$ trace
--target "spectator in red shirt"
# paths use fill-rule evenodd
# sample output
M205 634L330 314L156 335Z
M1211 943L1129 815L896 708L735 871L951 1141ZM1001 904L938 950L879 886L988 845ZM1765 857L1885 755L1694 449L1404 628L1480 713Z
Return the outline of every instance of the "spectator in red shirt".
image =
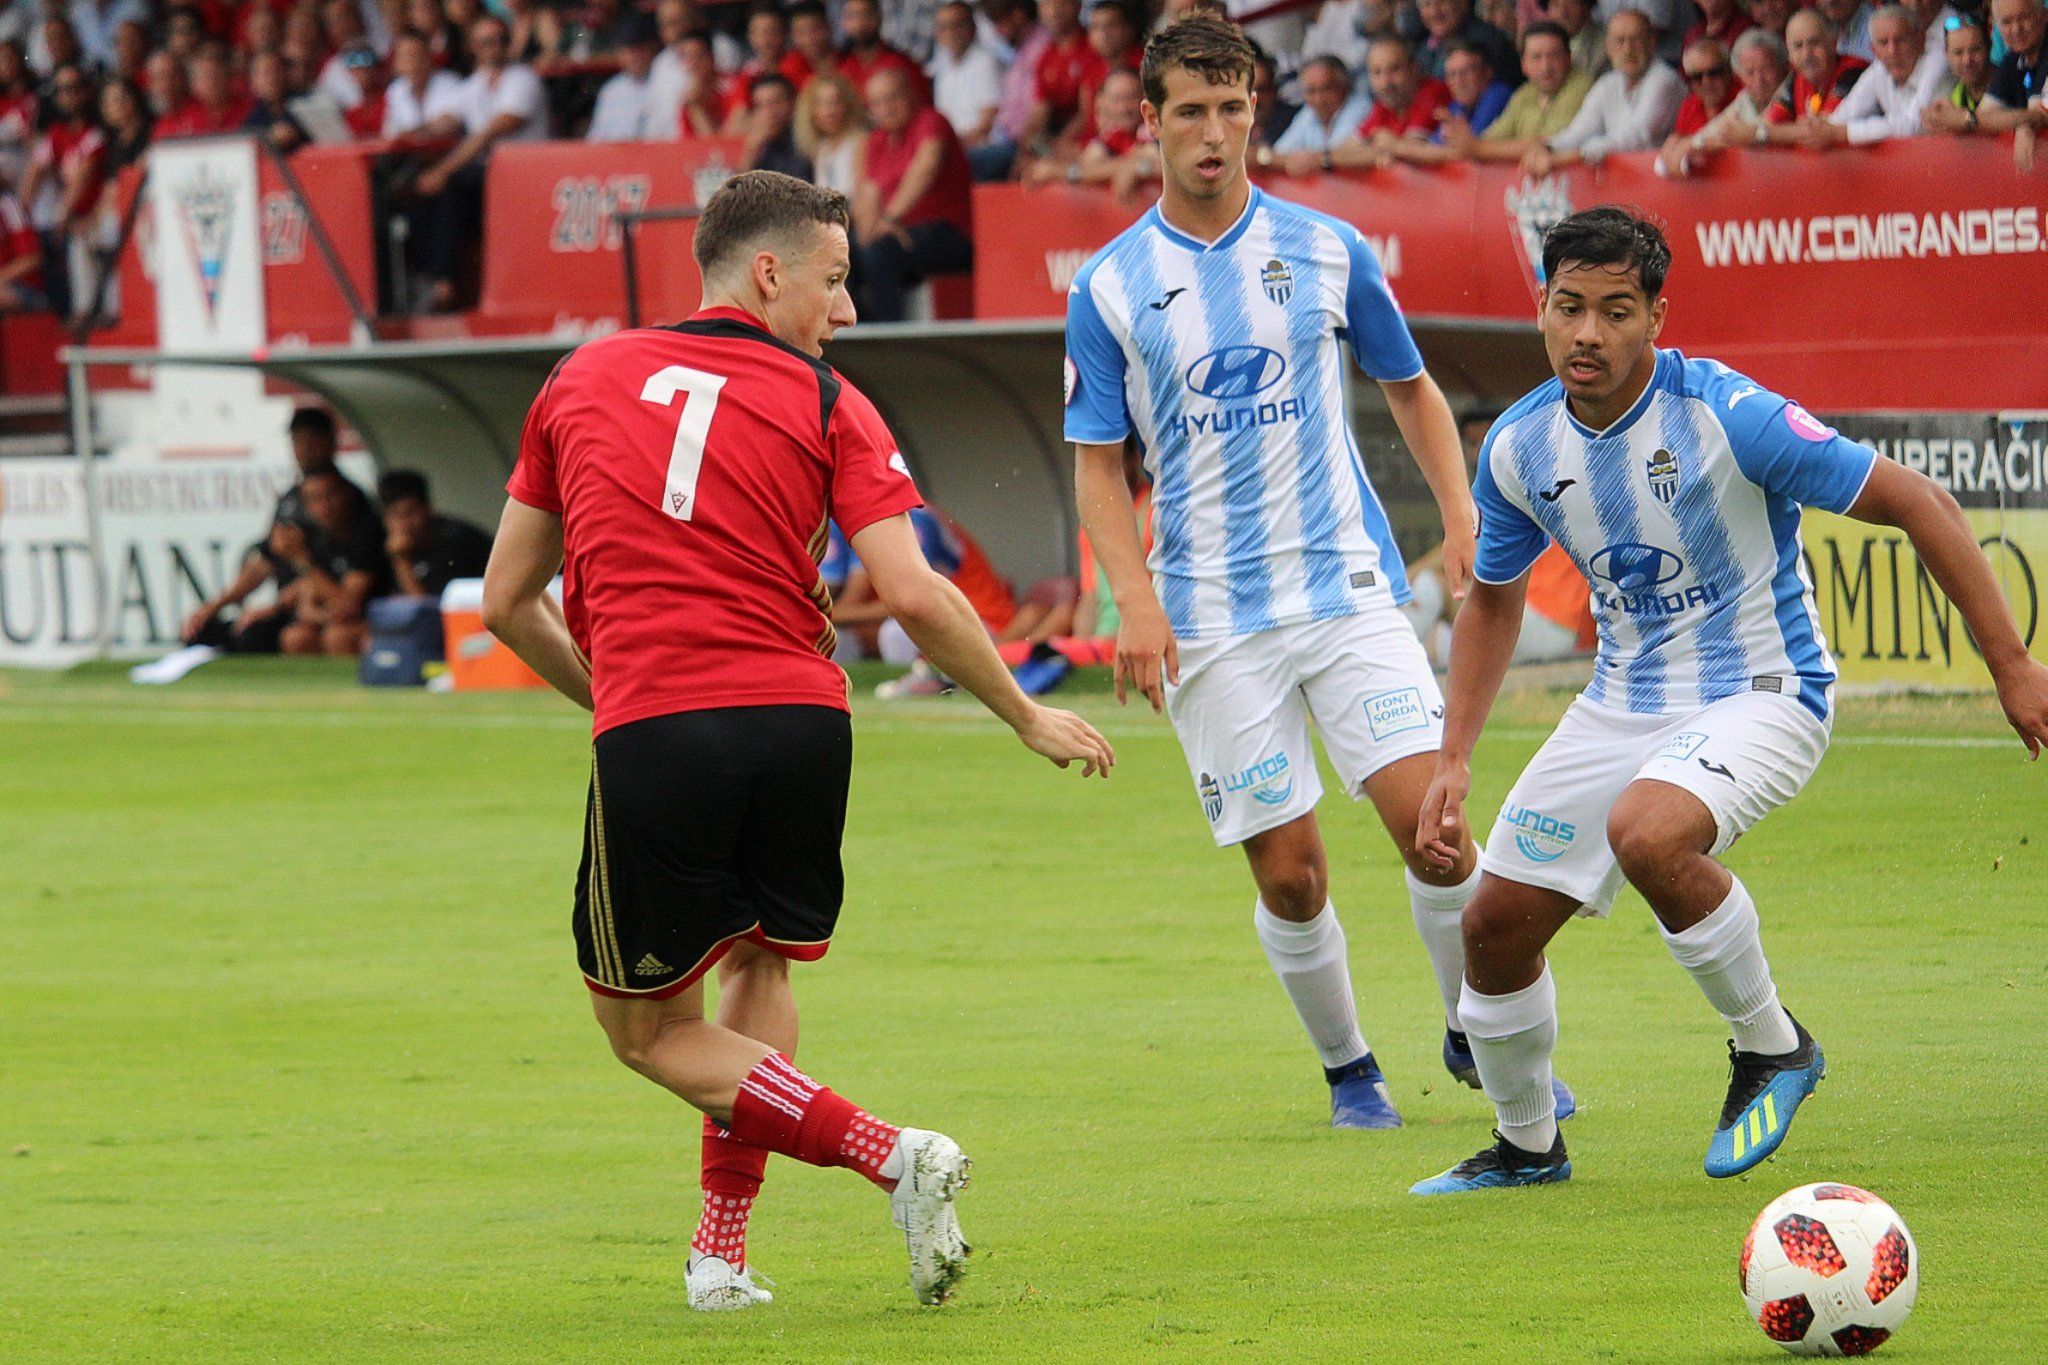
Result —
M1391 144L1410 133L1426 138L1438 128L1438 113L1451 100L1448 88L1439 80L1424 76L1408 43L1397 36L1389 35L1376 39L1369 50L1367 72L1374 99L1373 109L1359 128L1359 141L1333 147L1324 157L1323 169L1383 167L1392 161Z
M40 104L21 44L11 39L0 42L0 184L15 185L27 166L37 131Z
M787 20L775 0L761 0L749 15L747 39L752 55L728 84L726 91L726 135L746 136L751 119L753 84L759 77L772 73L781 74L795 90L807 80L809 67L801 55L789 48Z
M801 0L786 11L792 50L804 61L807 77L839 68L840 60L830 17L823 0Z
M11 192L0 190L0 311L10 312L38 310L47 306L43 285L43 257L40 239L31 227L20 203Z
M1144 94L1137 73L1119 69L1110 72L1097 96L1095 137L1072 159L1050 157L1034 162L1026 178L1029 183L1106 183L1115 179L1118 168L1142 145L1149 145L1139 108Z
M220 134L241 130L252 109L250 100L236 92L231 60L225 48L210 42L188 64L193 97L181 109L159 121L155 133L156 139L179 136Z
M679 112L678 135L685 138L706 138L719 135L724 117L724 100L718 86L713 40L709 32L697 31L685 35L675 47L685 74L692 84Z
M1040 53L1035 74L1034 107L1019 140L1021 148L1034 155L1047 155L1053 144L1080 132L1083 100L1082 90L1097 61L1086 30L1080 24L1080 0L1040 0L1039 15L1049 41Z
M45 287L55 308L68 315L72 310L70 263L74 238L83 246L93 225L104 182L105 141L93 114L98 93L82 66L73 61L54 69L51 83L54 112L32 159L19 196L42 231ZM55 207L46 209L38 201L50 190Z
M1752 19L1745 13L1739 0L1695 0L1700 16L1699 20L1683 35L1686 49L1702 39L1712 39L1720 42L1726 51L1731 51L1735 40L1753 25Z
M1703 38L1690 41L1682 55L1680 71L1690 90L1676 117L1673 136L1681 138L1696 134L1733 101L1739 89L1727 48L1716 38Z
M877 0L844 0L839 20L843 42L838 69L857 89L866 90L873 75L882 70L894 70L905 76L916 99L921 103L929 102L929 84L923 71L911 57L883 41L880 9Z
M863 316L875 321L900 321L905 317L907 290L931 275L961 273L972 269L971 177L963 149L948 122L930 106L918 104L908 76L886 68L870 78L866 93L871 124L862 183L853 208L858 242L855 266Z
M1800 126L1802 120L1822 120L1840 104L1868 63L1837 50L1837 28L1827 16L1815 9L1804 9L1795 14L1787 25L1787 45L1794 74L1788 96L1767 110L1764 141L1781 146L1805 143L1811 134Z
M1137 71L1142 61L1142 48L1138 41L1138 28L1129 11L1114 0L1098 0L1087 20L1088 44L1093 60L1088 64L1081 87L1082 116L1077 138L1085 144L1096 136L1095 104L1098 93L1110 73L1117 70Z

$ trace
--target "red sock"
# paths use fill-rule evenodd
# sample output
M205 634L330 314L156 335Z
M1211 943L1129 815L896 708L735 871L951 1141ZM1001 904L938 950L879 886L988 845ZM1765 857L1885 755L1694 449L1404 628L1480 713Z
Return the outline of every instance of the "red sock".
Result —
M899 1129L872 1117L831 1090L803 1075L782 1054L770 1054L740 1082L729 1132L739 1141L822 1167L839 1166L857 1171L887 1191L895 1189L896 1177L882 1175L882 1167L895 1150Z
M700 1220L690 1246L695 1254L720 1256L737 1269L745 1267L745 1241L751 1208L760 1191L769 1151L737 1141L726 1129L707 1117L703 1123L701 1184L704 1196Z

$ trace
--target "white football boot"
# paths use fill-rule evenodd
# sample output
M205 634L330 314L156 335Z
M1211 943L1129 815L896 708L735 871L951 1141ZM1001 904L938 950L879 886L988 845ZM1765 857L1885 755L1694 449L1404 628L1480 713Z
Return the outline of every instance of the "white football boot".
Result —
M910 1283L919 1302L932 1306L946 1302L962 1274L969 1251L957 1220L952 1200L968 1182L971 1162L951 1138L932 1131L904 1127L899 1133L897 1154L902 1160L902 1174L890 1198L893 1222L904 1232L910 1259Z
M693 1310L705 1312L737 1311L772 1302L773 1295L754 1279L751 1267L736 1269L724 1258L714 1255L692 1255L687 1264L686 1279L689 1305Z

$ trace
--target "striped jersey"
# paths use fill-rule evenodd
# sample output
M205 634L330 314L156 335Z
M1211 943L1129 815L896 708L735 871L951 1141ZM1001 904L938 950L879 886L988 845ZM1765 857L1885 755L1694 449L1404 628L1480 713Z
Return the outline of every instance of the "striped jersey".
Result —
M1836 671L1820 624L1798 529L1802 505L1841 514L1857 500L1874 465L1875 452L1842 437L1799 407L1716 362L1662 350L1649 386L1630 410L1603 432L1587 429L1571 412L1561 384L1555 378L1511 406L1487 434L1473 491L1482 517L1475 576L1496 585L1519 579L1552 540L1567 552L1590 583L1599 640L1589 699L1633 712L1678 715L1738 693L1758 691L1794 696L1824 722L1829 719Z
M1213 244L1173 229L1156 206L1094 256L1078 274L1068 298L1065 435L1076 443L1113 444L1135 434L1153 481L1151 572L1172 631L1181 640L1238 635L1353 614L1375 601L1406 602L1410 592L1387 518L1367 477L1344 406L1344 348L1377 380L1402 381L1422 374L1422 361L1371 248L1354 227L1252 189L1242 217Z

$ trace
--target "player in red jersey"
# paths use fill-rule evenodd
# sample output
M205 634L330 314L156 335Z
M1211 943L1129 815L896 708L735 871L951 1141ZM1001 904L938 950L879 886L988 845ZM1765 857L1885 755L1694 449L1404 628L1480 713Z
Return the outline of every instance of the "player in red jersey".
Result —
M835 330L852 323L845 197L786 176L756 171L731 179L704 207L693 248L705 281L704 309L680 325L622 332L584 345L558 364L530 411L485 584L486 624L554 687L595 713L594 763L573 926L596 1014L619 1060L704 1112L703 1209L686 1275L692 1307L728 1310L769 1300L745 1265L745 1224L770 1152L859 1171L885 1190L910 1248L912 1288L926 1304L946 1299L967 1255L951 1205L969 1164L950 1137L875 1119L792 1067L798 1020L787 965L825 954L841 902L840 848L851 754L846 677L831 661L830 596L818 574L830 518L846 532L880 595L925 654L1053 763L1108 774L1111 747L1079 717L1038 706L1018 689L965 598L926 564L906 513L921 501L895 444L870 401L818 357ZM720 984L715 1022L704 1017L702 977L716 965ZM561 607L546 590L559 566L565 582Z

